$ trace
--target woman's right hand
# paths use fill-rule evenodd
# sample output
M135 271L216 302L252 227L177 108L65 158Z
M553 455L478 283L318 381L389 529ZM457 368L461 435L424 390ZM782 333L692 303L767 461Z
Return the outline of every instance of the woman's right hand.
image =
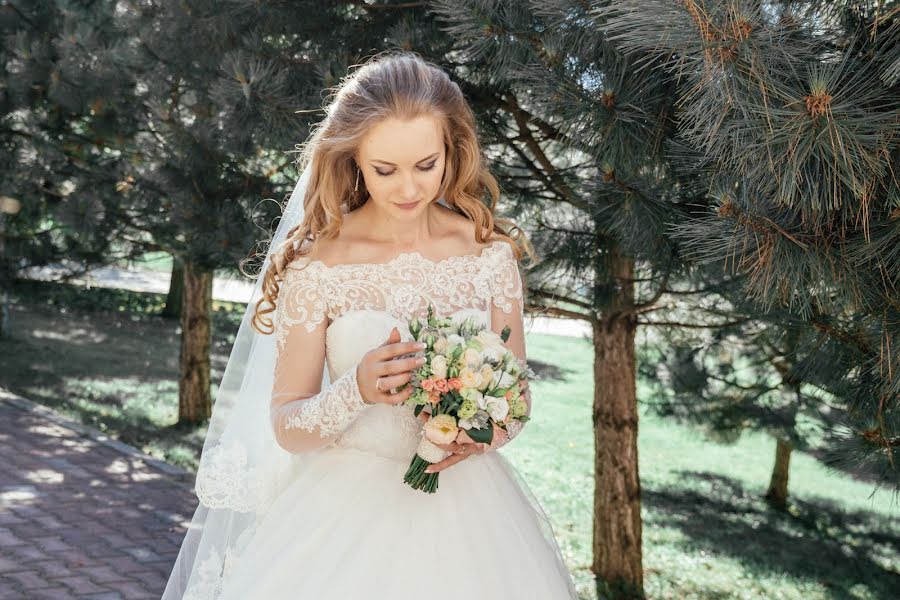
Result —
M410 385L394 394L390 392L391 388L396 388L411 380L414 371L420 367L425 361L424 355L417 354L425 347L423 343L414 341L400 342L400 332L395 326L384 343L365 354L358 365L356 373L358 387L363 400L369 404L382 403L396 405L402 403L411 396L414 390ZM416 356L400 359L395 357L416 352ZM376 382L381 378L380 390L376 388Z

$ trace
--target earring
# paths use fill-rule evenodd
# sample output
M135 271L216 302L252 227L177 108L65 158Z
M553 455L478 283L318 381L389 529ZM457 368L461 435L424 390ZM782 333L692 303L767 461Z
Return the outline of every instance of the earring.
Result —
M358 190L360 170L357 166L356 182L355 186L354 191L358 191Z

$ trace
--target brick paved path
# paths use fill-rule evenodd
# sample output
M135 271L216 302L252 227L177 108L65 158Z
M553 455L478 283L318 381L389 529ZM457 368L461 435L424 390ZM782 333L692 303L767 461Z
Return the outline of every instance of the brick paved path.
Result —
M81 599L103 600L122 599L159 599L197 502L192 489L193 478L188 474L162 471L125 446L82 435L85 429L54 416L51 412L3 392L0 396L0 600Z

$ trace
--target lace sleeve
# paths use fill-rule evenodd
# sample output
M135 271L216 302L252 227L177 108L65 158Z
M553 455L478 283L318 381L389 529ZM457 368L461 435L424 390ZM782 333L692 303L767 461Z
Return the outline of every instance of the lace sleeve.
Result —
M276 336L276 354L270 413L275 439L281 447L292 453L306 452L325 446L350 425L359 413L368 405L361 396L356 379L356 364L350 368L325 389L321 389L325 362L326 302L315 274L306 269L288 267L278 298L273 322Z
M523 285L518 263L512 250L507 243L503 243L503 247L493 268L491 275L491 326L493 331L500 333L508 325L512 331L505 345L522 361L526 361L526 352L524 334L524 302ZM506 426L508 439L500 444L490 446L495 449L500 447L518 435L522 430L527 422L511 421ZM522 391L527 407L526 415L531 415L531 400L530 385Z
M518 263L512 250L508 243L502 242L500 251L497 255L497 259L491 274L491 294L493 306L500 309L505 313L518 312L519 318L524 318L523 286Z

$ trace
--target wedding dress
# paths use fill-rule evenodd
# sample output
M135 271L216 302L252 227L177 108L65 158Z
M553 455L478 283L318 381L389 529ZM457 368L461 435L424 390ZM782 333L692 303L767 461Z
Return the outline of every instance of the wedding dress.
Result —
M439 316L474 317L489 326L493 315L514 313L521 319L522 289L514 254L506 242L497 239L476 255L453 256L435 261L415 252L402 253L385 263L327 265L304 257L288 265L273 317L278 355L273 396L296 394L302 400L284 405L283 413L272 419L280 445L296 453L297 462L287 485L261 515L239 547L230 549L220 570L218 555L205 572L202 565L183 596L187 600L354 600L358 599L443 600L466 598L559 600L577 598L574 585L557 545L549 520L517 471L497 449L474 455L440 472L439 489L433 495L412 489L402 480L421 437L421 424L410 405L364 404L355 377L357 362L371 349L384 343L395 325L404 341L411 340L406 321L414 316L424 317L430 302ZM320 373L326 365L331 384L315 394L306 393L317 368ZM309 344L324 343L323 358L309 356Z

